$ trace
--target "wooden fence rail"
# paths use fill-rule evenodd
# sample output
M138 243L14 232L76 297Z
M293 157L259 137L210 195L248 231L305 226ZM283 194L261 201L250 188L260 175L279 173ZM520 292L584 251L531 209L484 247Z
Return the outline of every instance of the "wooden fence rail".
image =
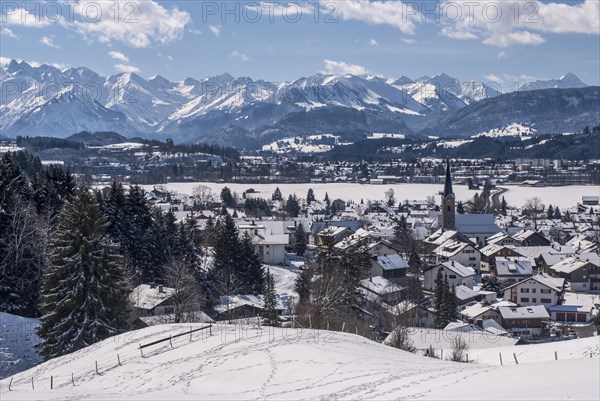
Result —
M199 328L188 331L158 340L152 342L144 345L140 344L139 347L140 350L144 349L144 348L168 341L170 342L172 339L186 335L191 335L192 333L208 329L210 330L212 335L212 325L211 325Z

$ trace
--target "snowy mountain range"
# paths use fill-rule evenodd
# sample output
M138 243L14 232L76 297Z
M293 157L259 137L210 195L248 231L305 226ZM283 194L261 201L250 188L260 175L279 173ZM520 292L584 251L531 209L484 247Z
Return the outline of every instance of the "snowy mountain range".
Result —
M22 61L13 60L0 70L1 97L0 112L0 131L4 135L44 135L64 137L80 131L112 131L127 135L164 138L171 137L179 141L211 141L240 147L260 145L285 136L331 133L417 133L443 119L486 99L498 97L500 93L492 87L477 81L462 82L445 74L413 80L404 76L387 79L375 76L338 76L319 74L289 82L275 83L224 74L199 80L191 78L180 81L170 81L160 76L146 79L134 73L125 73L104 77L85 67L61 70L48 65L34 67ZM535 82L539 87L576 88L587 86L571 73L558 80Z

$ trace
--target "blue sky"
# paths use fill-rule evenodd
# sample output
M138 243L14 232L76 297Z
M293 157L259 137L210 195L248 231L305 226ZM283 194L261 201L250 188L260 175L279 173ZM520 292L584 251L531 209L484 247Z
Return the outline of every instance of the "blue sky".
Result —
M13 57L35 63L49 63L61 66L87 66L104 75L133 70L146 77L159 74L176 81L191 76L196 78L228 72L233 75L276 81L290 80L320 72L336 73L374 74L389 77L404 75L412 78L444 72L462 80L473 79L485 82L495 82L502 87L536 79L557 78L567 72L573 72L589 84L600 85L600 2L596 0L565 1L493 0L466 1L438 0L410 1L377 1L369 0L272 2L170 1L104 1L80 0L75 4L62 1L3 1L1 5L0 52L2 64Z

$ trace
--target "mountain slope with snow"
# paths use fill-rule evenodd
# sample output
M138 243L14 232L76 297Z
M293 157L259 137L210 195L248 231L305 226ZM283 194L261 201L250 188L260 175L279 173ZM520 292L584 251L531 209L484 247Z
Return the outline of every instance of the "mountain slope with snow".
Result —
M597 358L500 367L457 363L424 357L391 348L352 334L321 331L226 325L213 327L212 336L206 331L194 333L191 341L187 335L166 342L144 349L142 358L137 344L143 344L189 330L189 325L159 325L112 338L72 354L52 360L13 377L12 391L7 391L8 379L0 382L2 400L114 399L190 399L387 399L410 398L437 399L462 395L472 399L484 395L486 399L519 398L534 391L537 399L598 399L597 379L600 369ZM490 383L495 383L498 376L512 385L503 387L502 392L490 391ZM566 385L557 375L563 375L566 367L577 385ZM50 390L50 376L53 377L54 390ZM30 386L34 377L35 389ZM117 353L122 364L118 366ZM94 370L98 362L98 375Z
M147 79L133 73L122 73L105 77L85 67L71 68L62 70L46 65L34 67L22 61L12 60L6 67L0 68L0 130L7 135L49 135L65 137L80 131L111 131L126 135L153 137L161 139L172 137L178 142L193 141L215 142L237 147L260 146L289 136L329 134L344 135L366 135L374 132L410 134L418 133L467 108L501 95L496 89L478 81L460 81L446 74L422 77L416 80L405 77L386 79L376 76L335 75L317 74L289 82L275 83L243 77L234 78L229 73L201 79L187 78L182 81L170 81L160 75ZM560 79L539 84L540 87L564 88L586 86L575 75L567 74Z

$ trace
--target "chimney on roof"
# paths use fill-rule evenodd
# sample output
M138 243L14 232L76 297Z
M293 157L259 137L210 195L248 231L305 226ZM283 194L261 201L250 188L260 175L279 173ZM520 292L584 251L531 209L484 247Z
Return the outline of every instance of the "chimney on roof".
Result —
M164 291L164 289L162 285L159 285L158 288L159 293L163 293Z

